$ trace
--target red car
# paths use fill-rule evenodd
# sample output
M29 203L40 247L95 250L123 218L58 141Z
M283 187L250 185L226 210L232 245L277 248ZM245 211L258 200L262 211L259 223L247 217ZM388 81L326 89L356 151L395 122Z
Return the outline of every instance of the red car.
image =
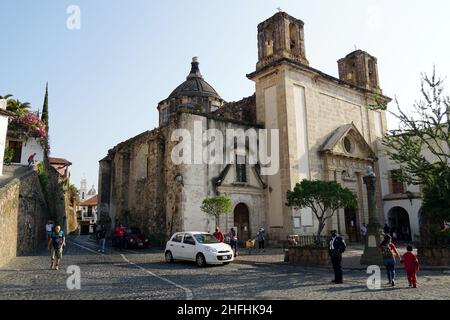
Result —
M126 228L126 231L124 237L124 248L148 248L150 244L149 239L144 236L141 232L139 228ZM115 238L113 238L113 246L117 246L117 242Z

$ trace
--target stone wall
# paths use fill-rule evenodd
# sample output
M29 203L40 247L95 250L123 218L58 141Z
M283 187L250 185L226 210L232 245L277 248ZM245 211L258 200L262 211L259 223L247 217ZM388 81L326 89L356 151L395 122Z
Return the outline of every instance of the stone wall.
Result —
M426 247L418 247L418 258L421 265L436 266L443 266L448 267L450 264L450 247L432 247L434 248Z
M330 265L330 260L327 248L307 247L293 247L288 250L287 257L288 261L290 264L306 266L323 265Z
M46 237L45 232L45 225L48 218L48 211L44 195L36 171L30 171L21 177L12 181L7 185L0 189L0 265L4 265L9 261L19 255L25 255L31 253L39 248L44 247Z

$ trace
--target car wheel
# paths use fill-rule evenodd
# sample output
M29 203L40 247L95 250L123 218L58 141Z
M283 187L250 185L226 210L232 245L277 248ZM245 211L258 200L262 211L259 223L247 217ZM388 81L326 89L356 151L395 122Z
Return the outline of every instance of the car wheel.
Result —
M167 263L172 263L174 260L171 252L169 251L168 250L165 254L165 259Z
M206 261L204 255L201 253L199 253L196 257L196 262L199 267L205 267L206 265Z

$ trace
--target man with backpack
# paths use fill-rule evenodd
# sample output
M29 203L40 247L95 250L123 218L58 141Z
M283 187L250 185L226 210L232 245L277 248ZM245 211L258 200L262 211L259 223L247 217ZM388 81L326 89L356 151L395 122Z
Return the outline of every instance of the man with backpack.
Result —
M341 266L342 260L342 253L346 250L346 246L345 242L342 237L338 236L336 230L331 230L331 237L329 243L329 253L334 271L334 279L332 282L336 284L343 284L343 277L342 264Z
M64 233L61 229L60 225L56 225L53 231L52 232L50 239L48 241L48 248L51 252L51 269L59 270L59 265L62 258L63 249L65 245L65 237Z

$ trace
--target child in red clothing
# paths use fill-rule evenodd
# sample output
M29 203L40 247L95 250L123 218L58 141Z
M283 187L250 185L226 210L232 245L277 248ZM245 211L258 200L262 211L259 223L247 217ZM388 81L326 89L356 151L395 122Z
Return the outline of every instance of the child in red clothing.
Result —
M409 284L409 286L415 288L417 287L416 272L418 271L419 267L419 262L416 256L412 253L413 249L412 246L408 245L407 247L407 251L403 256L401 260L401 261L405 266L406 271Z

